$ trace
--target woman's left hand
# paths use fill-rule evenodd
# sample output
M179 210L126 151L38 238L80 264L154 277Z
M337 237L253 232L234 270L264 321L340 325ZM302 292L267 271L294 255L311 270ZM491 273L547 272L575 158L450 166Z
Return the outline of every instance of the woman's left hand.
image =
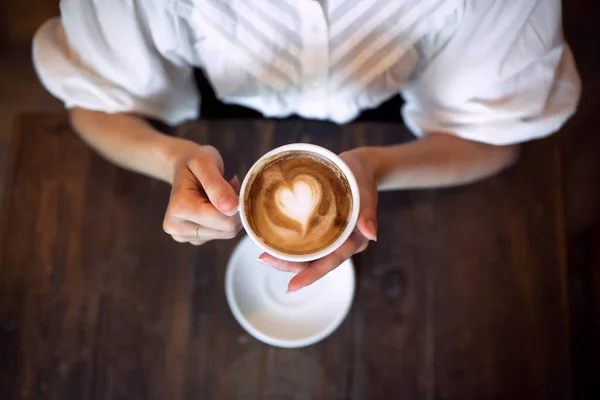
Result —
M369 241L377 241L377 211L378 191L373 171L357 149L340 154L340 156L352 171L356 179L360 192L360 211L356 228L350 236L337 250L325 257L311 262L296 263L281 260L264 252L259 258L260 261L279 270L289 272L297 272L296 276L289 282L288 291L293 292L313 283L340 265L354 254L364 251L368 245Z

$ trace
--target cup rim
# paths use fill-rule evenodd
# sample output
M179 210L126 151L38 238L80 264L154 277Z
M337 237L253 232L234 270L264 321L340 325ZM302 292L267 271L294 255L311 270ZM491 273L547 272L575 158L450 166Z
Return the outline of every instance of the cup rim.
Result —
M341 246L353 232L356 226L360 209L360 197L359 188L355 178L352 172L346 163L337 155L331 151L323 147L317 145L305 143L293 143L278 147L268 152L261 157L254 163L245 176L241 186L239 199L239 207L238 209L243 227L248 235L257 246L267 253L282 260L294 262L303 262L312 261L329 255ZM352 209L346 226L337 239L328 246L318 251L306 254L289 254L273 248L260 239L251 227L245 213L245 196L249 181L253 174L262 164L266 160L286 151L305 151L315 153L326 158L335 164L344 174L349 184L353 200Z

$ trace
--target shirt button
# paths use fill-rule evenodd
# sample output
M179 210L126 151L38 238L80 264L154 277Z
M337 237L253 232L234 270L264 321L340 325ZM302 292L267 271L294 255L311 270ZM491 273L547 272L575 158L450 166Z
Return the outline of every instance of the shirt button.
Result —
M321 81L316 79L309 82L309 87L312 89L318 89L321 85Z

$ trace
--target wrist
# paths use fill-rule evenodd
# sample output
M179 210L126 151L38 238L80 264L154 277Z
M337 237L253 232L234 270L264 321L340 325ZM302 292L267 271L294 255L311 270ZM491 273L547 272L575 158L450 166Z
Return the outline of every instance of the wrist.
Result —
M401 151L405 145L398 146L378 147L363 147L355 149L365 166L370 169L374 181L379 191L398 190L406 187L406 179L410 179L410 165L407 161L405 152Z

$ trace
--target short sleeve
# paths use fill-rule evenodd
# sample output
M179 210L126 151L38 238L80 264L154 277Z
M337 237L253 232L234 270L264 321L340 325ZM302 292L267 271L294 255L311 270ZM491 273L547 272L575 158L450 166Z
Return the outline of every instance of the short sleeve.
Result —
M401 111L407 126L418 136L434 133L448 133L470 140L497 145L509 145L550 135L559 129L575 111L580 97L580 82L571 51L562 36L560 0L515 1L467 0L462 20L453 35L437 49L425 49L424 53L433 55L430 60L426 60L421 70L403 93L406 102Z
M165 39L157 45L156 37L173 37L176 24L165 10L157 8L153 1L126 0L94 1L62 0L61 5L61 17L46 22L34 36L33 55L35 68L44 86L68 108L78 107L110 113L134 113L158 119L173 125L198 117L199 96L195 87L192 68L176 57L164 56L176 52L176 43L171 49Z

